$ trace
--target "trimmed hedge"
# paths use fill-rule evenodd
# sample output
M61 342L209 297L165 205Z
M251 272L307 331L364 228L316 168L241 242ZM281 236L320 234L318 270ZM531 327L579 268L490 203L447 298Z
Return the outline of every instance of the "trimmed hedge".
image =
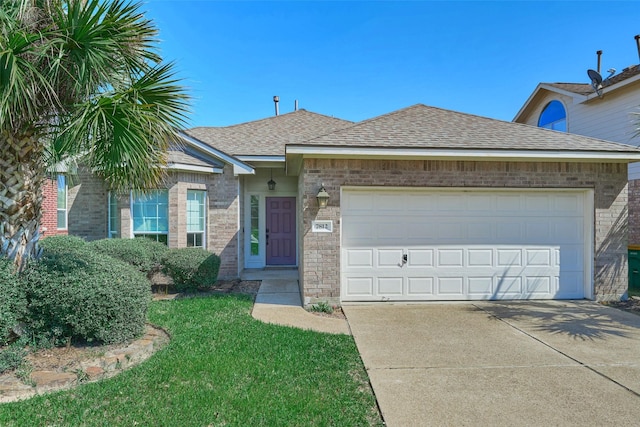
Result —
M135 267L146 274L148 274L159 267L164 254L167 252L168 248L165 244L146 238L140 237L139 238L129 239L118 238L114 239L102 239L88 243L90 247L97 252L123 261Z
M0 258L0 345L5 344L11 336L11 332L24 315L27 304L26 294L20 285L18 275L14 273L14 269L13 262L5 258Z
M180 248L178 249L169 249L166 253L162 260L163 268L163 273L167 274L173 281L175 288L178 292L194 292L200 289L207 289L213 286L217 280L220 264L220 257L201 248Z
M50 254L54 252L57 253L67 253L70 251L76 251L86 249L87 242L82 238L70 235L56 235L41 239L39 242L40 247L45 251Z
M70 245L64 250L65 239L55 240L51 237L43 240L44 251L42 258L28 267L21 276L28 302L28 307L25 322L33 338L40 342L60 344L68 340L107 343L125 342L141 335L144 331L147 310L151 300L150 286L146 277L130 265L110 257L93 252L89 245L82 245L73 238L65 240Z

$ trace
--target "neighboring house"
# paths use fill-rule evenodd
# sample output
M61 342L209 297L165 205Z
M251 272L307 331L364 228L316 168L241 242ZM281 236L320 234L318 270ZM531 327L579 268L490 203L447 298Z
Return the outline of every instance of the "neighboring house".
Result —
M163 188L143 194L114 195L84 169L78 169L78 185L68 188L69 232L91 239L142 235L166 242L170 247L201 246L222 257L221 277L238 277L244 269L298 267L303 302L394 301L513 299L620 299L627 291L627 163L640 160L640 149L607 141L434 108L419 104L356 124L302 110L230 127L190 129L183 134L182 145L171 150L168 178Z
M627 68L604 82L600 96L589 83L540 83L512 121L616 142L636 146L640 145L638 133L640 120L640 65L635 65ZM629 166L628 172L629 186L629 244L640 245L640 162ZM585 79L589 78L585 69Z

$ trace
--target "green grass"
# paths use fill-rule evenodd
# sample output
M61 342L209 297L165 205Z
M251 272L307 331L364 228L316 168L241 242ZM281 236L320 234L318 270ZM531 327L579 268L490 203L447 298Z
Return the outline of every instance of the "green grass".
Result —
M351 336L323 334L261 323L250 316L251 299L240 296L221 296L157 302L152 304L149 316L151 322L167 329L172 336L170 344L147 361L109 380L82 385L73 390L40 396L25 401L0 405L0 426L302 426L349 426L382 425L366 375L353 340Z

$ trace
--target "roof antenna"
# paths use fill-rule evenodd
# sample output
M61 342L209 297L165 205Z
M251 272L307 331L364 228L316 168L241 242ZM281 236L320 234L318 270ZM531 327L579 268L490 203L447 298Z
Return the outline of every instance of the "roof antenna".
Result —
M603 87L607 84L609 79L615 74L616 70L617 69L611 68L607 70L610 74L604 80L600 74L601 64L601 60L602 50L599 50L596 52L597 56L597 71L592 69L588 69L587 73L591 81L591 85L596 93L601 99L603 95Z
M636 41L637 49L639 58L640 60L640 35L635 35L635 37L634 37Z
M294 111L298 111L298 101L297 98L294 102Z
M279 97L277 96L273 96L273 100L275 105L275 115L278 116L279 114Z

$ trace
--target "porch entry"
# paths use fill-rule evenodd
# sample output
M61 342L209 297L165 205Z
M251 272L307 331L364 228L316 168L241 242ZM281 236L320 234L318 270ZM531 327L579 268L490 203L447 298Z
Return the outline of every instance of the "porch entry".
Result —
M266 265L296 265L296 221L295 217L296 205L296 197L266 197Z

